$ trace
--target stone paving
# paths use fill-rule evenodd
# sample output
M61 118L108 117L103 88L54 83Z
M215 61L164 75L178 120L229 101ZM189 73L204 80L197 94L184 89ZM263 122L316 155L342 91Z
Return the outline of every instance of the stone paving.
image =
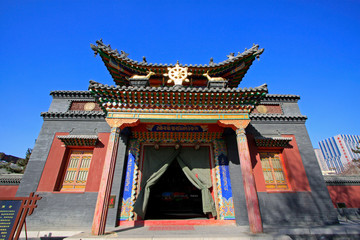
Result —
M115 239L154 240L160 239L162 240L166 239L177 240L183 239L190 240L188 239L197 240L213 240L220 239L218 240L228 239L232 240L245 239L290 239L288 236L276 234L250 234L248 227L224 226L189 226L192 228L184 228L181 226L153 226L148 227L122 227L116 228L106 234L102 239L110 240ZM85 233L82 233L66 239L77 240L93 240L98 238ZM277 238L273 238L274 235Z
M353 239L360 240L360 221L346 221L337 225L333 225L318 227L290 228L282 228L274 230L265 226L263 234L249 234L249 227L241 226L166 226L134 227L123 226L111 229L103 236L93 236L89 233L84 232L80 233L75 231L69 232L60 231L44 232L28 232L28 240L37 239L45 240L49 239L56 240L64 239L71 240L93 240L97 239L112 240L126 239L133 240L162 240L166 239L173 240L231 240L243 240L247 239L256 240L273 240L277 239L282 240L299 239L338 240ZM23 234L21 239L25 239Z

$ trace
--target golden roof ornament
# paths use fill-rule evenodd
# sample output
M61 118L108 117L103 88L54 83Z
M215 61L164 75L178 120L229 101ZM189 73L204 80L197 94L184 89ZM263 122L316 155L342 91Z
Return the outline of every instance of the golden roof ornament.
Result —
M190 72L188 72L188 67L180 67L179 65L179 61L177 61L176 66L172 68L168 67L168 73L162 75L167 76L170 78L167 82L168 83L174 82L174 85L183 85L184 82L189 82L189 79L187 79L187 76L189 76L193 74Z
M209 76L209 71L208 71L204 74L202 75L206 77L207 77L207 78L209 82L214 81L225 81L227 80L221 77L213 77Z
M149 80L152 75L155 75L155 72L153 72L150 70L147 75L134 75L129 78L129 79L136 80Z
M85 103L84 107L84 111L90 111L94 110L96 106L94 102L89 102Z

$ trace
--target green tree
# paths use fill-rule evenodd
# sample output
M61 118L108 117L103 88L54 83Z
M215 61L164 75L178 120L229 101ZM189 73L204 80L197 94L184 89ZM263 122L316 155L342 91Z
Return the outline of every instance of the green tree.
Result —
M356 153L360 153L360 145L358 146L356 146L356 149L352 149L353 152ZM360 140L359 143L360 144Z
M357 168L360 168L360 158L356 159L353 159L352 161ZM356 146L355 149L353 149L351 150L355 153L360 153L360 140L359 142L359 146Z
M345 167L344 171L342 171L340 175L345 175L343 176L350 175L360 175L360 158L356 159L353 159L352 162ZM350 149L355 153L360 153L360 145L355 147L357 149Z
M23 159L19 160L17 164L18 164L18 165L23 167L23 169L21 173L24 173L29 160L32 152L32 149L30 148L28 148L26 152L26 154L25 159Z

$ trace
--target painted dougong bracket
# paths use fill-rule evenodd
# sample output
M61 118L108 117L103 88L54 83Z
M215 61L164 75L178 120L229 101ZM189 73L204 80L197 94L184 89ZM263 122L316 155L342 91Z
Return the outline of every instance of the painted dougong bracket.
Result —
M248 125L250 122L250 120L239 120L235 119L237 120L219 120L217 121L218 125L225 128L229 127L233 129L235 131L239 129L241 129L245 130L245 129Z
M128 119L124 118L116 118L112 119L106 118L106 122L108 123L110 127L115 128L120 128L122 130L127 127L132 127L137 126L140 122L140 120L139 119L135 119L129 118Z
M249 149L247 139L245 132L245 128L247 127L251 120L218 120L218 125L222 127L229 127L236 131L238 151L240 162L242 174L247 208L248 214L249 223L251 232L255 233L259 233L263 232L263 229L259 205L257 193L252 167Z

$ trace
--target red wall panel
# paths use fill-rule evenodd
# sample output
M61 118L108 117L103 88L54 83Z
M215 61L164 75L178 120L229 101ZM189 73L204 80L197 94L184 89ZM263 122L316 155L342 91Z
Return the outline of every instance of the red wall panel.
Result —
M97 192L99 189L101 178L106 152L109 139L110 133L99 133L98 136L99 136L99 140L94 150L89 173L87 183L85 190L87 192Z
M262 168L258 152L258 148L256 147L254 137L251 135L247 135L248 144L251 158L253 170L254 178L255 178L256 188L258 192L266 192L264 174L263 176Z
M256 148L254 137L248 134L248 138L249 150L250 150L253 168L253 172L255 177L256 187L258 192L268 192L271 190L266 190L265 185L265 181L261 165L259 151L278 151L282 153L285 174L290 185L289 191L311 191L309 183L306 174L302 161L295 137L294 135L282 135L282 137L292 137L293 139L290 143L290 148Z
M352 186L348 185L350 186L327 186L331 199L335 207L336 207L336 203L345 203L347 208L360 208L360 186Z
M296 140L294 135L282 135L282 137L292 137L293 140L289 143L291 147L292 148L284 148L283 153L284 162L288 175L288 179L293 190L296 191L311 191L311 190L305 170L304 166L303 165L301 157Z
M17 188L18 190L18 185L14 186L8 185L1 185L0 188L0 198L3 197L14 197L16 196Z
M64 135L68 135L68 133L56 133L42 174L38 187L37 192L51 192L56 191L59 185L63 175L69 155L71 149L81 149L81 147L65 147L63 143L56 136ZM97 144L93 149L93 154L85 191L88 192L97 192L99 188L102 171L102 168L105 157L106 152L106 148L108 141L110 133L98 133L99 140ZM85 149L89 147L83 148Z

